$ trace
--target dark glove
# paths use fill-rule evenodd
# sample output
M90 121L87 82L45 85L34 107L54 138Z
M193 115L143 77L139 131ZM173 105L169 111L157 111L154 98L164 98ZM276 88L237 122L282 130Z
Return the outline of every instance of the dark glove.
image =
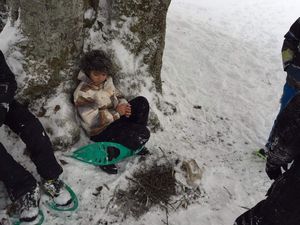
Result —
M292 64L288 65L290 66L287 66L286 71L295 81L300 82L300 67L298 67Z
M268 176L271 180L276 180L281 174L282 176L282 172L281 167L286 171L288 167L287 164L282 166L276 165L271 163L267 161L266 165L266 169L265 169Z

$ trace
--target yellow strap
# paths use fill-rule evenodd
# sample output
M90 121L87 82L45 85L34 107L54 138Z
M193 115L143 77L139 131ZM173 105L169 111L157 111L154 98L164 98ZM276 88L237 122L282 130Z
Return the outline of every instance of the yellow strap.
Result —
M294 54L292 50L290 49L285 49L287 50L283 50L282 53L282 59L284 63L289 61L293 60Z

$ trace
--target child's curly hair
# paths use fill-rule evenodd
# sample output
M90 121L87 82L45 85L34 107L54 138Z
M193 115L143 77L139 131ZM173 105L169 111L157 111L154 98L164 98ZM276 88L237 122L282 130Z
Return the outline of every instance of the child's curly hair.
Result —
M105 72L107 75L112 76L113 66L111 59L108 56L104 51L100 50L93 50L89 52L88 52L81 58L80 63L80 68L88 77L90 76L90 72L93 71Z

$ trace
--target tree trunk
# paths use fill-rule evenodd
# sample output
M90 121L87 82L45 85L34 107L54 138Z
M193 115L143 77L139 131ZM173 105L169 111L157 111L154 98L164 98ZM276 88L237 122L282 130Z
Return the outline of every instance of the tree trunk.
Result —
M20 0L20 13L21 27L23 34L27 39L21 43L26 62L25 71L30 75L26 81L26 85L23 90L24 95L31 99L39 97L42 95L53 93L53 89L63 82L72 79L72 73L75 63L82 51L84 37L83 34L83 23L84 5L82 0ZM14 16L16 9L12 8Z
M162 89L161 78L160 74L161 70L163 53L165 41L166 19L167 11L171 0L141 0L133 1L111 0L100 0L100 6L97 14L98 16L92 28L92 32L93 36L85 42L85 49L87 50L101 47L113 55L118 68L118 75L120 80L124 79L123 83L127 84L129 94L138 94L141 90L142 86L145 86L145 77L151 77L157 92L161 93Z
M85 6L83 0L11 0L9 5L12 25L18 18L20 21L20 29L24 38L18 45L19 49L24 56L23 66L25 77L21 77L17 74L19 90L17 97L24 103L28 103L31 110L39 117L42 122L54 145L58 149L63 149L73 144L79 139L80 133L80 128L75 119L75 113L71 101L71 94L75 85L74 80L74 75L76 70L78 58L82 52L84 40L83 26Z

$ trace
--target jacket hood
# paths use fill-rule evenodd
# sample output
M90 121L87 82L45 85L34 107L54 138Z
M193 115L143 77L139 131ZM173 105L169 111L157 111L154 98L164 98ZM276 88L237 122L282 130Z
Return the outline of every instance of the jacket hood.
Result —
M86 75L83 71L80 71L77 77L77 79L88 84L89 84L93 83L91 79L87 76ZM106 82L111 83L113 82L111 77L109 75L107 78L105 84Z
M91 79L87 76L86 75L83 71L80 71L77 77L77 79L84 82L89 83L91 82Z

